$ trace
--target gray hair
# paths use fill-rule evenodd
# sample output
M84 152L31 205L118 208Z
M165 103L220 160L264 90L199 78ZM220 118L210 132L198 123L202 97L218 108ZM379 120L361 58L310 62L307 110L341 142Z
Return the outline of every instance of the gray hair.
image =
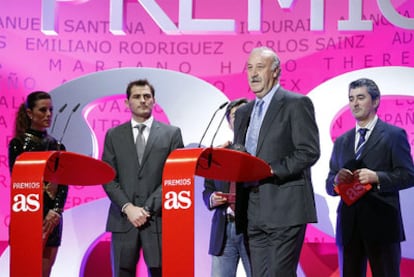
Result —
M272 70L274 70L279 67L280 67L280 60L278 56L274 50L268 47L264 46L259 46L261 47L257 47L252 50L251 53L256 52L264 52L270 55L273 60L272 65Z

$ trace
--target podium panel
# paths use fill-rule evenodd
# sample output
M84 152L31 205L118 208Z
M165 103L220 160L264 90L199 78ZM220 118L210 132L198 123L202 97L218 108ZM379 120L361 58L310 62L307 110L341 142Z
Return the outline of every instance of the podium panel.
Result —
M110 181L114 178L115 174L114 170L108 164L90 157L70 152L52 151L44 151L40 152L23 152L16 160L13 169L11 179L11 211L10 234L10 277L38 277L42 276L42 263L43 241L42 236L43 214L43 185L44 181L60 184L75 185L93 185L105 183Z
M170 277L180 276L183 277L194 277L194 203L195 199L194 190L195 175L201 176L206 178L241 182L258 180L271 176L271 171L269 166L262 160L243 152L222 148L196 148L192 149L177 149L170 154L164 167L162 189L163 204L162 211L162 264L163 276Z

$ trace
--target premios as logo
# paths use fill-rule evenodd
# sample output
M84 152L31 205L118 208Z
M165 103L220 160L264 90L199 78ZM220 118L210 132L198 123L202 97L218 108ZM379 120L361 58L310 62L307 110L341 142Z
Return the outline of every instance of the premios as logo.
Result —
M189 191L183 191L185 190L177 192L173 191L170 191L165 194L164 208L168 210L175 209L186 209L190 208L192 203L191 198L191 192Z
M38 194L26 194L28 195L22 194L15 194L12 200L12 210L15 212L35 212L39 210L40 208L40 195Z

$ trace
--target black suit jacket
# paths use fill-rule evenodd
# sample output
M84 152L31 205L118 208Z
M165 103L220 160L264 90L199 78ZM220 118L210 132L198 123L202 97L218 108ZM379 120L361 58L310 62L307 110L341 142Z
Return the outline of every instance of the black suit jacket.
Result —
M315 121L313 104L308 97L291 92L279 87L269 105L263 120L259 136L256 156L269 164L275 175L271 178L259 181L259 189L260 203L258 211L251 211L251 207L247 207L249 195L248 189L242 189L239 185L237 190L236 223L239 231L245 227L246 219L251 223L263 224L270 228L292 226L317 221L316 211L311 176L310 168L318 159L320 154L318 129ZM244 144L254 101L252 101L236 110L234 143ZM252 217L251 212L255 212L257 216ZM245 217L248 210L249 218Z
M405 239L399 199L399 190L412 186L414 181L414 171L410 148L405 131L400 128L390 125L378 119L373 131L366 143L359 162L355 162L354 158L355 136L355 127L336 139L330 161L330 170L326 182L327 193L331 195L337 195L334 190L334 177L341 168L353 170L357 168L367 168L377 172L380 184L372 184L374 188L352 205L348 207L341 199L337 211L337 223L336 240L338 245L343 245L350 241L352 234L358 226L363 239L368 240L386 242L398 242Z

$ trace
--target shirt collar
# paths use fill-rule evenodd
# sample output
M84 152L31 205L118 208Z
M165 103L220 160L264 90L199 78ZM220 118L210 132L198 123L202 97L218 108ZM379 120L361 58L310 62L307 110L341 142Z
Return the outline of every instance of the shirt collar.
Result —
M378 116L376 114L373 119L364 127L359 126L357 122L356 127L356 133L357 131L357 134L359 129L364 128L368 129L368 133L370 133L372 131L378 120Z
M150 129L154 120L153 116L151 114L150 118L149 118L145 121L140 123L136 121L132 118L131 119L131 125L133 129L136 125L143 124L144 124L148 130Z
M261 100L263 100L264 104L264 107L268 107L267 106L270 102L277 90L280 86L278 82L277 84L274 85L269 92L269 93L266 94ZM256 97L256 102L260 100L259 98Z

